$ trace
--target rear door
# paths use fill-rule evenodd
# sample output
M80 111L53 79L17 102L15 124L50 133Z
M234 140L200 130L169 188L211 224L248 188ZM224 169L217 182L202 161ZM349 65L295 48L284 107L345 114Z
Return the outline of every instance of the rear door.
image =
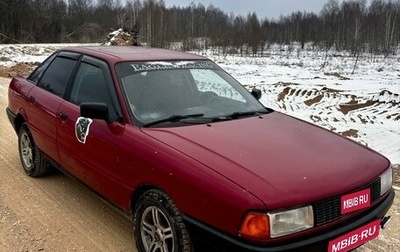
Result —
M59 158L56 146L57 128L56 128L58 117L57 113L61 104L63 103L63 99L68 83L80 56L78 53L62 52L55 54L50 58L30 76L29 81L36 82L37 86L32 89L28 96L29 103L28 110L29 119L27 118L29 126L36 144L41 150L57 162L59 162Z
M75 77L71 84L71 88L68 92L67 98L65 102L61 104L58 113L61 117L58 121L58 149L63 167L86 184L111 200L115 201L115 194L118 190L117 167L118 169L118 147L120 139L124 129L124 125L121 121L120 112L116 108L118 103L116 98L116 94L108 65L102 61L88 56L84 56L77 69ZM109 109L112 122L108 123L102 120L80 117L80 109L79 105L84 102L96 102L105 103Z

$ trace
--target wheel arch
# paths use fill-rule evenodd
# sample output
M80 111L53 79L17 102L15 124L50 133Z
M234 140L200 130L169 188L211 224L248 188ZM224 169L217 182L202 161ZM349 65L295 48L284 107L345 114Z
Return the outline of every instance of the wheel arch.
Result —
M156 186L148 185L143 185L138 188L132 198L134 234L136 246L139 251L143 251L154 246L161 246L170 248L174 251L187 252L193 252L193 246L181 212L180 211L174 201L166 191ZM147 219L150 211L152 221L148 222ZM142 231L145 230L142 226L152 226L152 228L147 227L148 231ZM138 201L139 197L143 197L143 200ZM159 212L155 215L153 211ZM148 233L145 236L142 232ZM162 217L153 217L159 215ZM143 224L145 221L147 224Z
M161 188L151 184L143 184L136 188L132 193L130 199L130 211L132 215L133 216L134 216L134 212L139 199L141 195L142 195L146 192L153 189L157 189L164 192L168 194L166 191Z
M27 121L25 118L26 118L25 110L21 108L17 110L16 110L15 114L14 111L9 107L6 108L6 113L9 120L15 132L18 134L19 131L21 127L21 125Z
M20 113L18 113L14 120L15 130L18 133L21 127L25 122L26 124L26 121L22 114Z

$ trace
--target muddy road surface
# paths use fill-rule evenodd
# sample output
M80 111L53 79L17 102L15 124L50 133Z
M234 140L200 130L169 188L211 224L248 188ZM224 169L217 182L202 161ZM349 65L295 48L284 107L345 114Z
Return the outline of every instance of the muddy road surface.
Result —
M120 251L133 252L137 251L134 245L132 223L89 190L58 171L52 171L50 175L43 178L36 179L26 176L22 169L19 159L17 148L17 137L11 126L5 113L5 109L7 105L7 90L9 79L0 78L0 193L0 252L24 252L49 251L47 252L80 251L96 252L105 251ZM400 251L400 192L397 191L396 200L390 211L393 218L392 222L387 229L382 230L378 239L357 250L362 251ZM397 176L397 187L400 187L400 181Z
M106 251L120 251L133 252L137 251L134 245L132 223L89 190L58 171L52 171L50 175L37 179L26 176L22 170L17 149L17 137L11 126L5 113L5 109L7 105L7 90L9 79L0 78L0 189L0 252L68 251L91 251L95 252Z

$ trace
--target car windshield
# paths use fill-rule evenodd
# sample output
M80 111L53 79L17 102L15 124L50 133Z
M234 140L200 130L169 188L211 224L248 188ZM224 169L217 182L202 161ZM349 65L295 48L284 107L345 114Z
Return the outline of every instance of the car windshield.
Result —
M156 62L125 62L117 64L116 69L121 85L135 121L144 126L151 125L166 126L180 122L179 126L185 123L205 123L208 119L221 120L225 118L236 119L241 116L249 116L268 112L247 90L228 74L211 61L158 61Z

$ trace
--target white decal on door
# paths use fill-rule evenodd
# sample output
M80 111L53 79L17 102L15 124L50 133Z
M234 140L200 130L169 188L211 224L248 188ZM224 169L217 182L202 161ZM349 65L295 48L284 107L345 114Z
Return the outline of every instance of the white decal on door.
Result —
M92 119L83 117L79 117L76 122L75 125L75 133L77 140L81 143L85 144L87 136L88 136L91 123L92 123Z

